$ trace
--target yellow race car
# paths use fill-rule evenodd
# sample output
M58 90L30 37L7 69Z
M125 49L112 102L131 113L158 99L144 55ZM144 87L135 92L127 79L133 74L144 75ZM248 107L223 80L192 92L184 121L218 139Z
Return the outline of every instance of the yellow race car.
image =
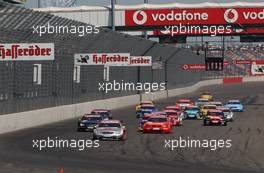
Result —
M140 109L142 105L153 105L155 104L151 101L141 101L140 103L136 105L136 111L137 113Z
M203 99L208 99L210 101L214 100L213 99L213 95L209 92L205 92L201 94L200 98Z
M206 117L208 113L209 110L213 110L217 109L217 106L215 105L210 105L206 104L208 105L203 105L200 110L202 117Z

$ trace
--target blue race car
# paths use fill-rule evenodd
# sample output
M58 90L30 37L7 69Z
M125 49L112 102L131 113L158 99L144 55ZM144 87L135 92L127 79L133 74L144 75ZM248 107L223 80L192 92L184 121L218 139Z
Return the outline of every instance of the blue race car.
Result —
M95 126L99 124L98 123L102 121L103 119L104 118L100 115L96 114L86 114L82 116L83 117L78 120L78 126L77 130L80 131L93 131Z
M229 100L228 102L224 107L230 108L233 112L243 112L244 108L242 104L239 100Z
M189 106L185 109L184 114L186 118L192 118L199 119L201 117L200 108L197 106Z
M145 114L149 114L155 112L157 112L157 110L154 105L150 105L148 104L146 105L142 105L141 107L137 112L137 118L143 118Z

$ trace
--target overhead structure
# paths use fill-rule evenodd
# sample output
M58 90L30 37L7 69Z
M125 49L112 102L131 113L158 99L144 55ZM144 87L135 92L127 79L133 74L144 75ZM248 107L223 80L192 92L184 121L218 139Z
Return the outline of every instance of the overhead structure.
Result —
M26 3L27 0L4 0L2 1L14 4L21 4Z
M132 35L136 35L152 37L159 37L161 41L165 43L170 42L174 38L173 42L184 42L187 36L204 36L208 35L212 36L221 35L239 36L244 35L264 35L264 2L256 2L258 3L248 2L220 3L203 3L185 4L181 3L163 4L148 4L148 0L144 0L144 4L127 6L115 4L113 0L111 6L83 6L66 8L52 7L48 8L34 9L39 11L51 13L63 17L91 24L98 26L111 28L118 31L127 32Z

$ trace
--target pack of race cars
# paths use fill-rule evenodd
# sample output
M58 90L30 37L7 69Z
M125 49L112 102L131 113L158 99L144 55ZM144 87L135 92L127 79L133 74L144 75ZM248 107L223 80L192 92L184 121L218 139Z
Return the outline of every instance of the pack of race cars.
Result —
M170 105L166 106L163 110L158 110L154 103L151 101L141 101L136 107L136 116L139 120L138 131L145 133L171 133L174 126L182 126L185 119L193 119L202 120L204 126L213 125L219 125L226 126L228 122L234 121L234 112L242 112L244 109L243 104L238 100L230 100L225 104L219 101L213 101L215 100L212 94L208 92L204 92L196 102L193 102L189 99L179 99L174 105ZM93 132L93 139L101 140L105 139L126 140L127 136L127 130L122 121L120 120L114 120L112 114L110 110L102 109L93 109L90 114L85 114L78 120L77 131L88 131Z
M239 100L230 100L225 104L219 101L213 101L215 100L212 94L207 92L201 94L200 98L195 102L193 102L189 99L180 99L173 105L166 106L164 110L158 111L153 102L149 101L143 101L139 103L136 107L136 117L139 118L139 125L138 130L144 133L156 132L167 133L171 133L173 126L179 126L183 125L183 119L192 119L203 120L203 126L214 125L219 125L226 126L228 122L234 121L234 112L241 112L245 109L242 104Z

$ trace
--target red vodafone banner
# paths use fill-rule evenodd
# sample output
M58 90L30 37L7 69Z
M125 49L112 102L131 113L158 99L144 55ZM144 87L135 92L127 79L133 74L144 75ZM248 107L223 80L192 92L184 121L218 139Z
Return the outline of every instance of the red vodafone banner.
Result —
M235 64L239 65L244 64L251 64L252 62L252 60L235 60Z
M205 70L205 64L183 64L182 66L183 70Z
M251 74L254 76L264 76L264 60L254 60L253 62L252 60L251 67Z
M193 9L195 8L188 8L184 9L164 9L142 10L125 10L125 26L139 26L137 25L145 26L154 26L173 25L177 25L181 24L186 25L216 25L239 24L264 24L264 8L199 8Z
M205 70L206 68L205 64L183 64L182 67L183 70ZM225 63L224 61L224 66L228 66L229 64L230 63L226 61Z

